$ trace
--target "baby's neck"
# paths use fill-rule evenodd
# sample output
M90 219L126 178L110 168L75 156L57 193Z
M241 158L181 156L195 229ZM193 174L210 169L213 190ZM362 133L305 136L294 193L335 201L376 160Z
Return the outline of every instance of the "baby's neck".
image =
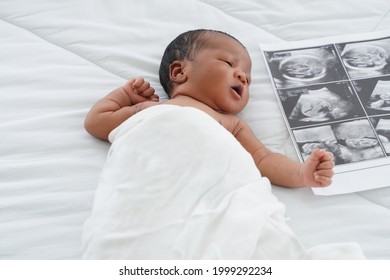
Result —
M177 105L182 106L199 108L200 109L206 107L211 109L210 107L198 100L192 97L185 95L176 95L176 96L165 102L163 103Z
M208 114L214 117L215 117L217 113L219 115L220 113L218 112L213 108L202 102L198 100L193 97L185 95L177 95L175 96L169 100L165 101L164 104L169 104L181 106L186 107L191 107L196 108L203 111Z

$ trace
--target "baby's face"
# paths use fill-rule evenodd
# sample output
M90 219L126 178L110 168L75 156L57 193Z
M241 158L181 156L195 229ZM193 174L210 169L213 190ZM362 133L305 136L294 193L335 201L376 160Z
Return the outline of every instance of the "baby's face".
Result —
M194 60L188 61L187 75L190 86L192 96L217 111L229 114L238 114L246 105L249 98L249 86L251 79L251 60L247 51L241 44L232 38L223 34L213 34L197 53Z

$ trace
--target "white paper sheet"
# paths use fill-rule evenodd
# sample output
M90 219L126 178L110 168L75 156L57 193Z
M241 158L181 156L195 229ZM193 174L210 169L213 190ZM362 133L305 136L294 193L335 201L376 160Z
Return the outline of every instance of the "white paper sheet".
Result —
M322 148L334 153L336 163L334 180L331 186L326 188L313 188L314 193L320 195L342 194L383 187L390 186L390 177L386 175L390 170L390 31L374 33L274 44L260 45L279 105L300 160L304 162L314 148Z

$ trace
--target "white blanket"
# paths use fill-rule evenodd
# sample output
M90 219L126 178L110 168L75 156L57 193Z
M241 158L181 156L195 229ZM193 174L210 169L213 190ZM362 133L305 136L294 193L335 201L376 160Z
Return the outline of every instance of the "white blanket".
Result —
M84 225L83 244L83 257L87 259L253 259L344 258L351 259L363 257L359 247L353 244L326 245L306 251L293 232L285 223L284 206L272 195L269 180L261 176L251 157L233 136L212 118L197 109L180 107L171 105L159 105L143 111L129 119L110 134L111 148L100 179L91 216Z

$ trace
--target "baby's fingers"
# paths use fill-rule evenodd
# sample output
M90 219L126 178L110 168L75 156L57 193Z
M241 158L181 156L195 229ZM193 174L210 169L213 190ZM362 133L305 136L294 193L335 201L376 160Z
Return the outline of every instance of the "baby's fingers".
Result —
M324 176L322 176L317 174L316 176L315 174L315 180L319 183L321 187L325 187L331 185L332 181L332 177Z
M333 161L334 156L332 152L325 152L322 158L324 162L325 161Z
M333 153L327 151L323 149L315 149L311 154L309 159L316 161L322 161L333 160Z
M142 97L148 98L152 96L155 92L154 88L151 87L149 82L145 81L144 80L143 84L139 85L139 86L134 88L134 92L139 95L144 96Z
M140 92L144 91L145 90L149 87L150 87L150 83L146 81L141 77L136 77L138 78L135 78L132 84L132 88L137 91Z
M325 170L321 170L317 171L313 174L314 176L315 181L319 183L321 187L325 187L330 185L332 182L332 180L334 173L332 169L329 169Z
M317 169L320 170L333 169L335 165L334 161L332 160L328 160L323 162L322 162L318 165Z
M131 85L133 89L139 89L145 82L145 80L141 77L137 77L132 79L132 83Z
M331 178L333 177L334 173L333 169L326 169L324 170L319 170L315 172L314 173L314 177L316 178L317 176Z

